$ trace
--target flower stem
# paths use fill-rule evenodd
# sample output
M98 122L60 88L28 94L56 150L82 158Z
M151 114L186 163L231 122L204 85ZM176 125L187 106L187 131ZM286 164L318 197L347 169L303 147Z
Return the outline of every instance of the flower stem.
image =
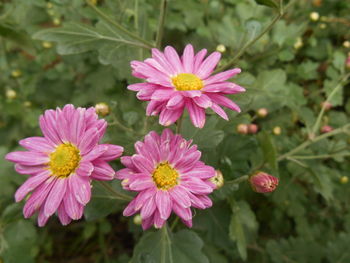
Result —
M181 115L181 116L176 122L176 133L179 134L181 133L182 123L183 119L183 115Z
M159 49L161 46L163 35L164 27L165 17L167 6L167 1L169 0L161 0L160 9L160 14L159 19L157 32L156 39L156 47Z
M288 152L282 155L277 158L277 161L281 161L288 158L289 157L298 152L304 149L310 145L316 142L335 135L343 133L350 133L350 131L347 130L350 129L350 124L347 124L343 126L330 132L320 135L311 140L308 140L304 142L295 148Z
M316 134L320 127L321 121L324 114L327 102L329 102L333 97L341 88L342 87L344 82L346 82L350 75L350 73L349 73L342 78L337 85L332 91L327 98L321 109L320 113L319 113L316 121L312 129L311 134L313 136Z
M240 184L240 183L245 181L248 180L249 176L250 175L244 175L240 177L233 180L228 181L225 183L226 185L229 184Z
M107 183L104 181L98 181L98 183L102 186L116 198L114 199L117 199L127 201L131 201L132 199L132 197L124 194L117 191L113 188Z
M115 27L126 35L133 39L134 39L142 43L148 48L152 48L153 46L153 44L135 34L131 32L120 24L112 19L98 8L94 5L88 0L86 0L87 4L102 18L106 21L110 23Z

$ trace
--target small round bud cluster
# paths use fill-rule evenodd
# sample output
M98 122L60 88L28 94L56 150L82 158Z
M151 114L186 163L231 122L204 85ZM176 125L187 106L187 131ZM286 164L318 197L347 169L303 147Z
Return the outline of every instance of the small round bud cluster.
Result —
M261 118L265 118L268 114L268 110L265 108L260 108L259 110L258 108L257 115L257 116Z
M321 107L325 109L325 111L328 111L332 109L332 104L326 101L321 103Z
M104 117L105 116L109 115L110 111L110 108L107 103L101 102L99 104L98 102L95 106L96 113Z
M321 133L324 133L322 134L327 133L328 133L332 131L334 129L332 127L328 125L325 125L321 127Z
M310 16L310 20L315 22L319 20L320 16L319 13L315 12L311 12L309 18Z
M222 172L220 170L216 170L216 175L209 180L214 184L215 184L216 188L217 189L221 188L224 184L224 178Z
M237 132L240 134L255 134L257 133L259 128L258 129L258 125L254 124L239 124L237 127Z
M51 42L44 41L43 43L42 41L42 46L47 49L49 49L53 46Z
M12 89L8 89L6 92L6 98L12 100L16 98L17 96L17 95L16 91Z
M254 174L250 176L249 181L252 188L255 192L260 193L267 193L272 192L277 188L279 181L279 179L271 175L261 171L259 171Z
M303 41L301 37L298 37L295 43L294 44L294 48L296 49L300 49L303 45Z
M340 183L343 184L347 184L349 180L348 176L342 176L340 179Z
M14 69L11 73L11 76L15 78L17 78L21 76L22 76L22 74L21 70L17 69L15 71Z
M216 51L221 52L219 53L224 53L226 51L226 47L222 44L220 44L216 47Z
M282 130L280 126L275 126L272 131L274 135L280 135L282 132Z
M135 225L141 225L142 223L142 219L140 214L138 214L134 216L133 221Z

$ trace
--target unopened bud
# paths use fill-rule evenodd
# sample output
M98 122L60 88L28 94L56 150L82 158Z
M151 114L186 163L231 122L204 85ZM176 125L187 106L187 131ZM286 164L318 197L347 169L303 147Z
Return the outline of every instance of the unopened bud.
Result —
M240 134L248 134L248 125L246 124L239 124L237 127L237 132Z
M264 172L260 171L250 176L249 181L254 191L258 193L267 193L272 192L277 188L279 181L279 179L275 177Z
M219 53L224 53L226 51L226 47L222 44L220 44L216 47L216 51L221 52Z
M52 43L50 42L44 41L43 43L42 41L42 46L47 49L48 49L52 47Z
M350 41L344 41L343 44L344 47L346 48L350 48Z
M294 42L294 47L295 49L299 49L303 46L303 42L301 37L298 37L295 43Z
M333 129L331 126L327 125L323 126L321 129L321 133L327 133L332 131Z
M21 70L15 69L17 70L14 70L11 72L11 76L15 78L17 78L21 76L22 74Z
M257 112L258 117L263 118L265 118L268 114L268 110L265 108L260 108Z
M140 214L138 214L133 217L133 221L135 225L141 225L142 223L142 219Z
M343 184L347 184L349 180L348 176L343 176L340 178L340 182Z
M311 14L310 12L310 20L313 21L318 21L320 17L319 15L320 14L316 12L312 12Z
M222 172L220 170L216 170L216 175L209 180L214 184L215 184L216 188L217 189L221 188L224 184L224 178Z
M280 135L282 132L282 130L280 126L277 126L273 128L273 134L276 135Z
M321 107L325 109L325 111L327 111L331 110L332 106L332 104L327 101L321 103Z
M107 103L101 102L102 103L97 103L95 106L96 113L104 117L105 116L107 116L110 112L110 108Z
M61 24L61 20L58 18L54 18L53 20L53 24L57 26Z
M248 127L248 133L251 134L256 134L258 131L258 125L254 124L249 124Z
M17 96L17 95L16 91L12 89L8 89L6 92L6 98L11 100L16 98Z

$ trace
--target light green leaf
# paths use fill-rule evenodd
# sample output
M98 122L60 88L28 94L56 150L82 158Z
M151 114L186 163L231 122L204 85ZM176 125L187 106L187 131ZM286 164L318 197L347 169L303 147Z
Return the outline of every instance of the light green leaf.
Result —
M276 9L280 6L273 0L255 0L256 3L262 5L267 6L272 8L276 8Z
M273 141L271 136L265 131L258 133L258 139L262 150L264 155L264 159L269 165L271 169L273 169L274 172L278 173L277 154L276 148Z
M238 251L240 255L243 260L246 260L247 256L247 249L246 238L244 232L242 223L239 217L238 213L234 212L233 216L232 214L229 230L229 234L230 238L234 241L236 241Z

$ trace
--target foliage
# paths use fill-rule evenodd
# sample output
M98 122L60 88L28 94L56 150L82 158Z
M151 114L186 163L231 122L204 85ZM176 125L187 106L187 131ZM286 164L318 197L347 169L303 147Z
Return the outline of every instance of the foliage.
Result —
M157 117L145 118L144 107L125 86L136 81L130 74L130 61L148 58L157 34L160 4L158 0L105 1L56 0L3 1L0 5L0 69L0 151L2 171L0 175L0 258L7 263L46 262L108 262L112 263L141 262L296 262L300 263L349 262L350 258L346 245L350 239L349 184L345 183L350 169L349 148L350 93L345 62L349 49L342 44L349 39L350 3L346 1L204 0L189 0L167 1L162 47L173 44L180 52L187 43L192 43L197 50L205 48L213 52L220 43L227 47L219 66L239 66L243 72L234 80L248 91L234 97L242 110L240 114L229 112L229 122L210 115L203 130L194 129L187 116L183 118L182 135L198 144L204 161L222 171L226 185L212 194L214 206L209 210L195 212L193 229L187 229L173 217L167 229L143 232L140 227L121 215L124 204L96 183L92 200L85 210L85 219L63 227L53 218L44 229L36 227L35 219L25 220L21 214L22 203L14 204L13 193L26 177L17 174L3 156L17 147L17 141L25 137L39 135L38 117L44 110L69 103L79 106L92 106L99 102L106 102L111 107L111 114L105 118L110 123L105 141L125 146L125 155L134 154L133 144L151 130L160 130ZM259 170L264 170L280 178L280 184L275 193L264 195L253 193L247 183L226 183ZM242 135L236 131L237 124L258 124L258 134ZM321 114L321 104L328 98L334 108ZM331 125L335 130L329 134L320 135L320 127L324 125ZM268 108L269 115L260 119L255 112L261 108ZM309 19L310 12L317 12L322 16L317 22ZM119 181L109 185L116 191L122 191ZM270 31L267 30L274 16L278 18ZM120 162L114 161L114 169L121 168ZM274 131L277 125L281 130L280 136ZM281 18L281 9L286 13Z

